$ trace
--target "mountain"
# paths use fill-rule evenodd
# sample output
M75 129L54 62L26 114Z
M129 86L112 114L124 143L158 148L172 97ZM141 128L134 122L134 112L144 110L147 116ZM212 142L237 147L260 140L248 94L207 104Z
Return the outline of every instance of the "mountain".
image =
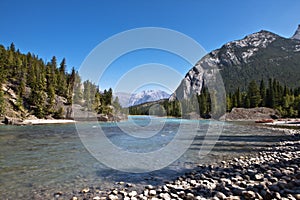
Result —
M156 101L162 99L166 99L170 97L170 94L166 93L165 91L157 90L145 90L147 91L142 91L142 92L131 95L130 99L129 100L129 104L130 106L142 104L148 102Z
M113 94L114 99L115 98L118 97L120 105L124 108L129 106L129 102L131 95L130 93L122 92L117 92Z
M258 81L262 79L267 83L269 78L274 78L291 88L299 87L300 79L300 53L299 26L298 29L292 38L285 38L268 31L263 30L257 33L251 34L240 40L233 41L223 45L222 47L211 52L204 56L187 74L169 100L188 98L194 94L200 94L204 82L207 84L212 84L216 79L217 72L220 72L227 92L232 92L239 88L243 91L245 90L251 81L254 80ZM223 84L221 82L216 84Z
M165 92L166 91L156 90L147 90L137 93L131 94L121 92L119 93L115 93L114 96L118 96L119 100L120 103L122 107L128 107L141 104L148 102L151 102L163 99L168 99L170 96L171 95Z
M298 28L295 33L291 38L294 39L300 40L300 25L298 25Z

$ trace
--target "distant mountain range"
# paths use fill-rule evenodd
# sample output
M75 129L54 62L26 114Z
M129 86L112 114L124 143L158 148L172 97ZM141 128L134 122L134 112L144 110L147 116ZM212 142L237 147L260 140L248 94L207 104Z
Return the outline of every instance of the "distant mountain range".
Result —
M120 92L114 94L114 97L118 97L119 99L119 101L122 107L128 107L145 103L159 100L163 99L167 99L171 96L167 92L159 90L146 90L141 92L132 94Z
M180 99L189 97L193 94L200 94L204 80L213 77L218 72L220 72L227 92L235 91L238 88L245 90L250 81L254 80L258 81L264 79L267 83L269 78L274 78L291 88L299 87L300 83L300 25L292 38L285 38L268 31L263 30L253 34L251 34L240 40L230 42L224 45L220 48L211 52L202 58L186 75L179 86L170 98L171 100L176 98ZM215 69L213 70L208 70L208 68Z

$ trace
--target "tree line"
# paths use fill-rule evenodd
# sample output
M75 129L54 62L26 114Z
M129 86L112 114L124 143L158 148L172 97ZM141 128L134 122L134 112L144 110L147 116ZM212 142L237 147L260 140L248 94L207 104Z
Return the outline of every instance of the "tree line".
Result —
M7 48L0 44L0 115L4 115L6 111L6 107L8 103L5 99L6 93L3 89L3 85L13 90L16 94L16 102L13 109L17 111L22 111L26 110L33 114L39 118L43 118L46 116L51 116L57 118L63 118L64 109L64 105L69 105L74 103L84 106L88 111L93 109L99 112L106 109L112 102L112 89L102 91L101 93L98 86L88 80L82 81L80 76L74 68L69 73L66 71L67 65L65 57L59 64L55 56L52 57L51 61L45 62L37 56L31 53L24 54L14 47L16 46L13 43ZM58 105L59 99L65 103L62 105Z
M178 100L170 101L167 99L156 102L150 103L146 103L141 105L133 106L129 107L129 114L134 115L150 115L165 116L182 117L186 117L185 115L193 112L204 118L208 118L210 117L211 107L211 100L210 95L208 91L208 88L204 85L201 90L201 94L199 95L193 95L191 98L187 99Z
M279 111L282 117L300 117L300 87L295 89L287 87L286 85L282 85L278 80L270 78L268 81L268 84L265 84L264 80L262 80L258 83L254 80L250 82L246 91L242 91L238 88L235 92L228 94L226 99L227 101L227 111L229 111L234 107L254 108L255 107L267 107L275 109Z
M254 80L250 82L246 90L241 91L238 87L235 92L227 93L226 98L226 111L229 112L235 107L245 108L266 107L272 108L278 110L282 117L300 117L300 87L294 89L281 84L278 80L270 78L266 85L263 79L258 83ZM194 112L203 118L210 118L212 111L212 105L216 106L214 109L218 110L217 103L213 103L214 99L211 95L215 95L213 91L209 91L204 82L200 95L195 95L187 99L179 101L179 100L172 101L166 100L159 102L159 106L154 106L151 104L140 106L134 106L129 108L129 114L147 115L152 114L164 116L185 117L184 115ZM152 112L154 108L155 112Z

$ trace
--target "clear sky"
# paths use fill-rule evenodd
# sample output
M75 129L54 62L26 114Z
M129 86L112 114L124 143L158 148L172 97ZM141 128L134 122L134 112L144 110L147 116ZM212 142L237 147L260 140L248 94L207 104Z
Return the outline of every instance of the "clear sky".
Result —
M98 44L115 34L130 29L142 27L162 27L172 29L183 33L196 40L208 52L221 46L226 42L242 38L246 35L263 29L271 31L285 37L291 37L300 23L300 0L254 0L250 1L236 0L219 1L185 0L88 0L25 0L0 0L0 43L8 47L12 41L23 53L32 52L48 62L54 54L60 60L65 56L69 70L73 65L77 70L85 58ZM176 68L183 76L191 66L183 61L178 61ZM113 82L106 81L102 87L113 86ZM150 52L149 57L157 57L156 53ZM169 56L161 56L163 61ZM119 61L114 66L123 65ZM156 61L160 62L159 55ZM126 69L133 67L128 65ZM118 70L114 68L113 72Z

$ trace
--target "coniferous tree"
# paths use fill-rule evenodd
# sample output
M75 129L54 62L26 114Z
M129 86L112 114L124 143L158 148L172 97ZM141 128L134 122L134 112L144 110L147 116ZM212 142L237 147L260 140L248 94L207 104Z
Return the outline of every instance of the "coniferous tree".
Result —
M9 46L9 51L13 52L17 52L16 51L14 43L11 43L10 48Z
M73 67L70 75L68 79L67 95L67 102L70 104L72 104L73 94L74 87L76 76L76 72L74 68L75 67Z
M83 82L84 88L83 94L83 98L85 103L84 104L85 108L86 106L88 110L92 110L94 97L95 97L96 92L94 93L92 93L93 89L92 86L94 85L89 81L87 80Z
M265 84L263 78L260 83L260 89L259 87L260 92L261 100L260 106L264 107L266 104L266 89Z
M249 107L254 108L254 107L258 107L259 103L260 105L261 98L260 91L256 83L256 81L251 81L248 88L247 99L249 99L250 103Z
M231 111L232 107L232 99L230 93L228 96L227 94L226 101L226 111L229 112Z
M57 94L64 97L67 97L67 88L66 71L66 61L64 57L62 61L60 64L59 70L56 72L58 73L57 76Z
M112 104L116 111L121 111L122 107L120 104L118 96L114 99L114 100Z
M267 107L274 108L275 106L275 97L274 93L275 93L273 85L273 83L272 79L269 79L269 85L266 93L267 95L266 100L267 98L266 105Z
M81 83L81 79L78 73L79 72L76 72L75 77L74 87L73 91L74 95L73 98L73 103L78 104L80 104L80 106L83 102L83 88Z

